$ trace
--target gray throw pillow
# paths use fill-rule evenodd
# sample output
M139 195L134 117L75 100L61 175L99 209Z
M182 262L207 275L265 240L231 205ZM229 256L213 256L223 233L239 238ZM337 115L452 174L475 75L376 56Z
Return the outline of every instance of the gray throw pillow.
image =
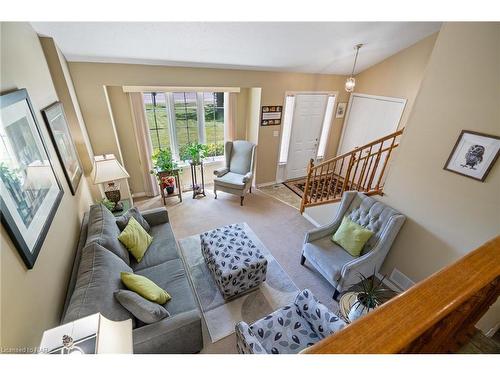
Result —
M147 324L154 323L170 316L169 312L162 306L156 303L149 301L133 291L125 290L119 290L114 293L115 297L121 305L139 320Z
M146 220L144 218L136 207L131 207L127 212L120 216L116 219L116 223L121 231L123 231L127 225L130 218L130 217L134 217L135 220L148 232L150 232L150 226Z

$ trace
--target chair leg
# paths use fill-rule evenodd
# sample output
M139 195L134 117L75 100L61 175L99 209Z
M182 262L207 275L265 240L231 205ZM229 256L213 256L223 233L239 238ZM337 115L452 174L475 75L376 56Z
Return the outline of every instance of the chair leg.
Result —
M241 196L240 199L240 206L244 206L243 205L244 196Z
M306 259L304 255L301 255L301 259L300 264L303 265L305 264Z
M215 199L217 199L217 192L218 191L214 190Z
M249 191L250 195L252 192L252 186L250 186Z
M336 288L335 290L332 298L335 300L337 299L340 293Z

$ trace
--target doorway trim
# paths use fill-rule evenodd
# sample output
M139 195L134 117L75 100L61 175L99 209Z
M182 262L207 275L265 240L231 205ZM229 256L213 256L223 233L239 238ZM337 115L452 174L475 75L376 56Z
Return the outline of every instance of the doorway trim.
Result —
M396 127L395 132L399 129L401 125L401 120L403 117L404 112L406 108L407 100L408 99L392 97L376 95L357 93L354 92L350 95L347 108L345 118L342 125L342 130L340 138L337 146L336 155L338 155L338 153L341 148L344 138L349 118L350 113L352 106L352 102L355 97L358 97L372 99L382 100L400 103L404 104L403 105L403 109L400 118Z
M282 101L283 109L283 117L286 112L286 99L288 96L307 95L320 95L335 96L334 109L338 101L339 91L286 91ZM276 176L275 183L281 183L286 181L286 167L288 163L288 154L286 163L279 163L281 146L283 141L283 121L280 128L280 138L277 150L276 158L277 162ZM335 120L335 115L334 113L329 124L330 126L329 131L327 135L328 139L330 136L332 127ZM328 150L328 142L327 146L326 150ZM322 127L320 133L321 135ZM293 128L293 121L292 126Z

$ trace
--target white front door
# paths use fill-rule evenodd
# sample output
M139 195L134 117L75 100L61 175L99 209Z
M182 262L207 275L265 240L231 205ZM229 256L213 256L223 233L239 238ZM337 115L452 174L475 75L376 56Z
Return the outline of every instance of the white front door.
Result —
M328 99L328 95L316 94L318 95L298 94L295 99L295 106L293 116L290 143L286 171L286 178L291 179L306 176L307 172L307 166L310 159L316 159L317 151Z
M406 99L376 96L363 94L353 93L350 98L342 135L337 155L343 154L363 145L397 131L398 126L406 103Z

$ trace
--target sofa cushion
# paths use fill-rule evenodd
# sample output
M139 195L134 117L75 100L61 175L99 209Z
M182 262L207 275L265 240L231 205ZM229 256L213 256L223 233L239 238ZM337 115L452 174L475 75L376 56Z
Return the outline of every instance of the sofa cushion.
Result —
M132 217L143 227L145 231L150 232L151 227L150 226L136 207L132 207L125 213L117 218L116 219L116 223L120 230L120 232L124 230L128 223L130 218Z
M124 288L120 278L120 272L132 272L131 268L120 258L97 243L93 241L82 250L82 255L78 271L77 281L64 318L62 323L67 323L86 316L100 312L104 316L109 319L115 321L121 321L133 318L132 314L123 307L113 296L115 291Z
M331 241L330 237L324 237L322 238L305 244L303 248L303 254L310 262L314 264L319 271L330 281L337 281L340 276L341 269L344 264L354 259L351 255L342 248Z
M230 164L229 166L230 172L241 175L245 175L246 173L250 172L252 160L252 156L253 150L255 146L253 143L246 141L239 141L237 140L232 142L232 146Z
M177 248L176 241L173 233L170 224L166 223L151 227L150 235L153 237L153 240L140 262L137 262L132 256L130 260L130 264L134 272L160 264L173 259L179 259L179 254Z
M131 217L125 229L121 233L118 237L119 241L126 246L126 247L136 260L140 263L145 253L148 249L153 239L148 233L137 221L134 217Z
M90 206L86 245L96 242L119 257L128 265L130 265L130 260L128 251L118 239L120 231L116 224L116 220L112 213L107 208L101 204L97 205Z
M156 303L149 301L135 292L128 290L119 290L114 293L115 298L119 301L121 305L127 309L131 313L139 320L147 324L154 323L164 318L169 316L168 311L162 306Z
M354 257L359 257L362 250L365 244L373 234L373 232L354 222L348 218L344 217L339 228L337 230L332 236L332 240L339 245Z
M192 290L189 284L185 270L181 259L174 259L158 265L136 272L138 274L146 277L156 283L158 286L167 290L171 297L170 301L163 305L169 312L172 316L187 311L198 309L194 299Z
M165 290L160 287L155 283L148 278L142 275L136 275L132 273L128 272L121 272L121 279L127 288L137 293L148 300L155 302L159 304L164 304L169 301L171 297Z

